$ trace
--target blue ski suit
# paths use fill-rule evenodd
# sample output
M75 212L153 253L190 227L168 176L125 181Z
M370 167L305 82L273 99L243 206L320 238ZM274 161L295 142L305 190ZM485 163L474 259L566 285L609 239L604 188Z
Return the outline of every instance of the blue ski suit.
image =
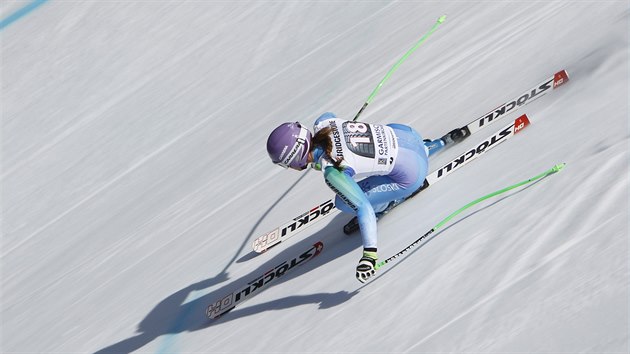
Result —
M428 170L428 150L425 146L422 137L411 127L400 124L380 125L341 120L329 112L322 115L315 121L314 128L315 133L325 127L332 128L330 138L334 145L331 156L325 153L322 148L316 147L313 152L313 162L312 167L322 171L326 183L336 194L335 206L342 211L357 215L364 248L377 248L377 236L376 213L383 212L392 201L400 202L422 186ZM333 161L340 161L339 168L334 165Z

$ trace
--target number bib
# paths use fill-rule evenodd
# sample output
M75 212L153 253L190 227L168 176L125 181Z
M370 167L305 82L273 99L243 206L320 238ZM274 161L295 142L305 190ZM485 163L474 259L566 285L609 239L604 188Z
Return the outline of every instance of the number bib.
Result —
M350 167L356 172L355 178L361 178L373 175L385 175L390 173L394 166L398 150L397 140L392 128L382 125L348 121L340 119L327 119L315 126L315 132L325 127L330 127L333 146L331 159L342 159L342 165ZM322 167L332 164L328 161L322 159Z

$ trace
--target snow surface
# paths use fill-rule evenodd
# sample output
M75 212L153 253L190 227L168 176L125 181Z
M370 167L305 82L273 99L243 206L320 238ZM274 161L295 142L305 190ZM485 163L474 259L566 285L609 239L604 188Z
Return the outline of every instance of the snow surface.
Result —
M2 30L2 262L2 353L536 353L627 353L629 349L629 222L628 29L630 6L626 1L417 2L163 1L50 1ZM436 137L487 112L559 70L568 69L571 82L523 109L534 121L527 130L392 212L379 223L379 255L387 258L424 233L451 212L478 197L537 174L560 162L568 163L564 172L470 210L364 287L353 276L361 252L360 237L341 234L348 215L339 214L259 257L251 253L251 240L332 195L317 172L285 171L269 163L264 147L267 135L280 122L299 120L308 124L326 110L350 119L394 63L445 13L447 21L397 70L361 117L366 122L411 124L426 137ZM204 307L320 239L325 245L323 253L218 321L207 321ZM495 130L489 129L430 161L434 169ZM2 1L0 15L6 17L26 2Z

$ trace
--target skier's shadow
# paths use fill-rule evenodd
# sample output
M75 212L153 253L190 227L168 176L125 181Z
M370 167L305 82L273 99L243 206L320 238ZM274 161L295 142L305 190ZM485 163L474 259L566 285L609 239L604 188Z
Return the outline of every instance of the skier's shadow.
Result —
M100 350L95 354L116 353L130 353L141 348L162 335L196 331L262 312L291 308L316 303L319 309L331 308L350 300L358 291L351 292L341 291L333 293L318 293L306 295L297 295L280 298L264 303L235 309L216 320L211 320L206 317L205 311L208 305L241 287L248 282L257 278L287 259L298 255L306 250L304 246L315 243L322 236L318 233L280 253L253 272L207 294L195 297L204 290L229 280L228 274L224 271L215 277L198 282L180 290L161 301L151 311L138 325L138 334ZM297 267L276 280L269 286L276 286L308 272L344 254L357 249L360 244L359 239L342 239L335 243L333 250L326 250L312 260ZM333 220L331 227L340 228L345 218L334 218L339 220Z
M176 333L178 329L173 327L173 320L195 309L194 301L189 303L185 303L186 299L195 291L201 290L215 285L228 280L228 274L223 272L215 277L196 283L184 288L169 296L156 305L151 311L140 323L137 330L139 334L102 349L97 352L97 354L112 353L130 353L144 346L163 334ZM182 328L180 331L186 330L186 328Z
M541 182L544 178L518 191L507 195L463 217L421 243L406 256L381 273L378 277L352 292L344 291L285 297L257 305L235 309L217 320L209 320L204 313L207 306L218 299L236 290L246 282L253 280L287 259L298 255L304 251L304 245L310 245L323 238L330 240L348 219L341 214L334 218L328 227L281 252L256 270L224 287L196 298L194 294L229 280L227 267L216 276L191 285L176 292L159 303L143 320L138 327L139 334L100 350L95 354L116 353L131 353L163 335L200 330L227 322L263 312L284 309L316 303L320 309L335 307L349 300L365 287L381 278L413 254L421 249L442 233L476 214L481 213L492 206L526 190ZM360 247L360 238L349 237L344 239L335 239L320 255L277 280L273 286L289 281ZM193 300L186 301L192 295Z
M255 271L225 286L204 295L198 295L209 289L230 279L228 269L231 264L245 261L255 257L253 251L237 261L236 258L251 241L251 237L261 222L303 178L307 174L303 174L261 217L251 230L227 266L214 277L190 285L170 295L155 306L138 325L138 334L102 349L94 354L117 353L130 353L139 349L163 335L195 331L266 311L278 310L310 304L318 304L320 309L334 307L347 301L359 292L350 293L345 291L285 297L261 304L237 309L214 321L207 318L204 312L209 304L234 291L247 282L255 279L284 261L305 251L307 247L322 239L328 233L337 234L331 230L339 230L347 218L339 215L331 221L329 226L296 245L287 248L265 263ZM280 284L311 270L359 247L361 242L359 238L340 239L335 246L332 250L326 250L311 261L299 266L274 282L272 286ZM269 251L272 255L274 250Z

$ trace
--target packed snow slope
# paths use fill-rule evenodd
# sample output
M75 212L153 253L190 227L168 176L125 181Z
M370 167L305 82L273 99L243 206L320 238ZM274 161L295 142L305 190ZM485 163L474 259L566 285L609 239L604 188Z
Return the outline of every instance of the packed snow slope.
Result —
M630 7L627 1L413 2L175 1L154 2L49 1L2 29L2 250L1 352L6 353L378 353L472 352L479 353L627 353L629 348L628 194L628 29ZM251 250L251 240L332 195L317 172L286 171L270 163L265 150L266 135L279 123L298 120L309 125L323 112L331 111L350 120L388 70L445 13L448 19L390 78L360 118L365 122L411 124L425 137L437 137L493 109L561 69L569 70L570 82L520 110L532 117L531 127L397 209L379 223L379 255L384 258L397 252L453 211L476 198L535 175L563 161L566 170L520 190L472 208L364 287L354 278L354 268L361 255L360 237L341 234L348 215L338 214L258 257ZM207 321L205 306L321 240L324 252L219 320ZM458 155L515 117L514 113L477 136L431 159L432 169ZM2 19L20 9L26 2L2 1Z

